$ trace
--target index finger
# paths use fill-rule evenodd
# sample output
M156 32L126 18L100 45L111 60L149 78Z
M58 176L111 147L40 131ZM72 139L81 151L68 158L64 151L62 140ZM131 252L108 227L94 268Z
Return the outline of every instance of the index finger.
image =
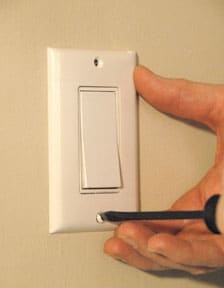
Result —
M137 90L145 100L151 104L160 111L169 113L183 118L195 120L204 123L212 129L215 130L219 124L224 118L224 86L220 85L202 84L180 79L170 79L161 77L155 74L143 66L138 66L135 70L134 77L135 85Z

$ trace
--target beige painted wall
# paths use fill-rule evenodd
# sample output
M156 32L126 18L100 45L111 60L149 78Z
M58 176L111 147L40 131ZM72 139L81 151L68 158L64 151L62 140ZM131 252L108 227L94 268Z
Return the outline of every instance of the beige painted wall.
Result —
M191 277L185 274L175 273L166 273L161 276L148 274L133 269L111 259L102 253L103 241L110 236L111 232L99 233L89 233L49 236L48 231L48 185L47 162L47 105L46 72L46 46L98 49L132 49L138 52L140 63L147 65L156 72L175 77L185 77L199 81L224 82L224 65L223 61L224 41L224 1L220 0L94 0L13 0L0 0L0 168L0 287L33 288L58 287L105 287L110 288L131 287L221 287L224 277L221 272L209 276ZM140 144L141 203L144 209L160 209L168 207L176 198L193 185L201 178L212 163L215 146L215 137L210 133L161 114L140 100L139 110Z

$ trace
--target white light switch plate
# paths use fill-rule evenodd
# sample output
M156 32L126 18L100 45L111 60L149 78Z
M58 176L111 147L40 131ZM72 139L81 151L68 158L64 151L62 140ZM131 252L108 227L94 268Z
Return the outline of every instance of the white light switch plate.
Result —
M136 62L136 54L131 51L96 51L48 48L48 126L49 158L49 227L50 233L64 232L108 230L116 227L110 223L100 224L96 223L96 216L98 212L110 210L125 211L136 211L138 207L137 129L137 101L133 78L133 73Z

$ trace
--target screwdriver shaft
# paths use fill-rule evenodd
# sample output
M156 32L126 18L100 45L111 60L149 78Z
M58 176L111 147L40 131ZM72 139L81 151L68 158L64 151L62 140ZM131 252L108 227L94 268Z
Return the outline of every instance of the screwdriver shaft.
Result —
M204 211L202 210L195 210L189 211L161 211L139 212L129 212L111 211L107 211L99 214L103 222L104 221L117 222L140 220L165 220L186 219L204 219Z

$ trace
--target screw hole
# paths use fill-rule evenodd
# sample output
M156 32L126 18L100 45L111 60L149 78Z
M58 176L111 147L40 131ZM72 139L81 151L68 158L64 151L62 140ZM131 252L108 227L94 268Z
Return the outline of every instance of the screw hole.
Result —
M94 60L94 64L97 68L99 64L99 62L98 58L95 58Z
M94 58L94 61L93 62L95 67L97 67L101 68L103 65L103 61L98 57Z

